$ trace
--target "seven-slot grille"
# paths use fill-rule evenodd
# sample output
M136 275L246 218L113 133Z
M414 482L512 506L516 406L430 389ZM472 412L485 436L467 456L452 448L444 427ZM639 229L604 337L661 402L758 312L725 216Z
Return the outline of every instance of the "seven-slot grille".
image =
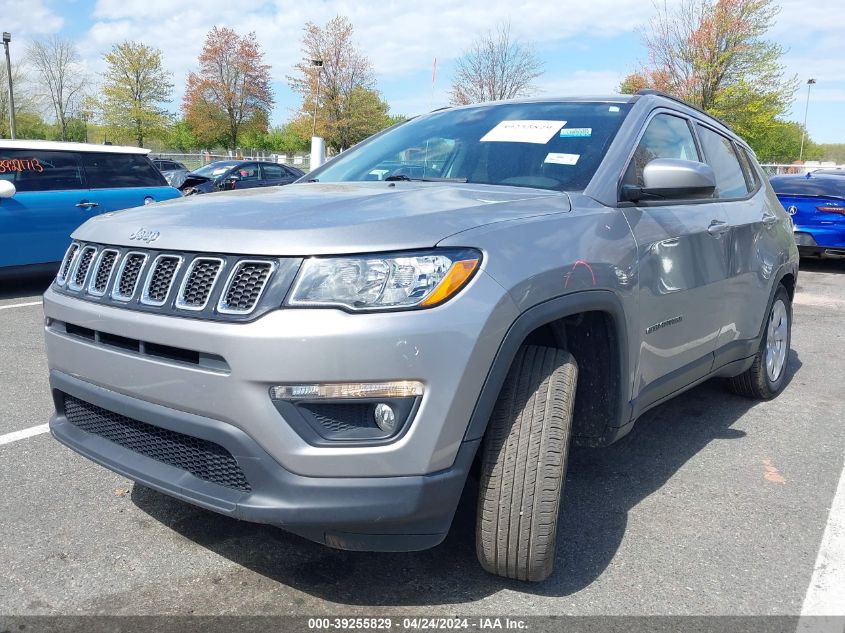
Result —
M217 310L223 313L246 314L254 309L260 297L273 270L274 266L271 262L263 261L246 260L241 262L236 266L222 295Z
M70 281L68 285L72 290L78 290L82 288L89 272L91 263L98 250L92 246L87 246L82 249L72 273Z
M73 242L68 249L63 260L57 277L57 281L59 285L63 285L67 280L68 274L72 265L79 248L79 244Z
M89 288L88 292L97 296L101 296L105 294L113 271L118 259L118 251L111 249L105 249L100 254Z
M185 277L176 302L177 307L189 310L202 310L207 305L211 292L224 264L223 259L213 258L197 257L192 263Z
M181 256L167 255L158 255L150 268L140 302L150 305L160 306L166 302L175 278L182 261Z
M123 301L128 301L133 297L139 280L141 271L147 258L146 254L138 252L130 252L125 256L116 280L112 293L113 298Z
M208 255L144 249L139 250L74 242L68 250L56 280L56 288L66 287L66 292L107 304L112 303L131 309L153 311L205 319L246 320L281 305L284 295L284 280L292 281L297 260L248 258L231 255ZM270 288L275 275L281 279L272 284L272 298Z

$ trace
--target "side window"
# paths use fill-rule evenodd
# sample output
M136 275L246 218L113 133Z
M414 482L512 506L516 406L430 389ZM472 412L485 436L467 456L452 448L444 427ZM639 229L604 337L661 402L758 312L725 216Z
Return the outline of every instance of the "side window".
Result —
M738 146L737 148L740 161L747 183L749 191L755 190L760 182L754 160L744 148Z
M728 138L708 128L698 125L697 126L706 162L713 168L717 187L717 194L719 198L734 198L743 197L750 191L732 143Z
M700 160L692 133L686 120L682 118L668 114L658 114L649 123L635 151L632 159L626 171L624 182L631 185L644 186L643 171L646 165L651 161L658 158L669 158L696 161Z
M285 171L289 177L296 179L300 178L302 175L302 173L296 171L286 166L283 166Z
M287 176L285 171L281 165L266 164L262 164L263 178L270 180L278 180L285 179Z
M85 172L90 188L95 189L103 189L137 187L149 187L168 186L161 173L152 164L146 156L135 154L105 153L92 152L83 154L82 158Z
M254 163L247 163L239 166L232 170L231 174L238 177L242 181L258 180L260 178L258 165Z
M0 178L11 182L19 192L48 191L85 189L85 183L78 154L70 152L52 151L0 149Z

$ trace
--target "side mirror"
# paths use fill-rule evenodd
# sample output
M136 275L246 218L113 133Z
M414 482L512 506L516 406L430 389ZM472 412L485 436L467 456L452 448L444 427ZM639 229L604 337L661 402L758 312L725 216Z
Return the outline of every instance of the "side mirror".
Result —
M16 189L13 183L6 180L0 179L0 199L9 198L13 197L16 193Z
M713 197L716 187L714 172L710 166L700 162L677 159L653 159L645 166L643 174L644 186L623 185L622 198L627 201L654 200L693 199Z

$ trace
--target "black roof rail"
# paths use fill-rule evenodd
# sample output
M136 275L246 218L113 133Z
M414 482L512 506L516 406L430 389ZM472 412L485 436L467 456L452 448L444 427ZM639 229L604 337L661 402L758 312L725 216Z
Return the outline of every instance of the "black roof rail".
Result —
M696 106L689 103L678 97L659 90L645 88L647 89L641 89L636 92L636 96L645 96L650 95L663 97L672 100L698 112L717 122L730 132L737 136L730 126L721 119L711 114Z

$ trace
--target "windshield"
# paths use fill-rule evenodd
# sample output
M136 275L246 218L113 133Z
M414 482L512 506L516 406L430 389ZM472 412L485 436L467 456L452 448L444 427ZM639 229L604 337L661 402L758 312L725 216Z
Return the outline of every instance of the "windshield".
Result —
M324 182L395 180L453 180L462 182L531 187L556 190L582 190L591 179L629 108L626 103L558 102L554 103L504 103L440 111L414 119L389 130L340 155L330 163L310 174L309 178Z
M192 172L195 174L210 178L214 178L223 174L233 167L240 163L237 161L217 161L204 166Z

